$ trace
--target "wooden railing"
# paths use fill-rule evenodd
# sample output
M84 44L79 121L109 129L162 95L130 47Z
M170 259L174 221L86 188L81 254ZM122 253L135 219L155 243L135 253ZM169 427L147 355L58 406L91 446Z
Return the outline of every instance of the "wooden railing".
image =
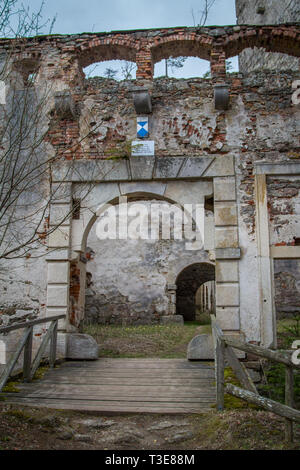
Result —
M50 341L49 364L53 368L56 360L57 338L57 332L58 320L65 318L65 315L59 315L17 324L0 328L0 334L5 334L18 329L25 329L24 333L19 342L14 353L10 359L0 377L0 393L13 371L22 351L24 350L23 367L23 378L25 382L30 382L33 378L45 353L47 345ZM33 327L44 323L51 323L41 343L33 361L32 360Z
M293 442L293 422L300 423L300 411L293 408L294 404L294 369L300 369L300 365L297 365L292 362L288 353L283 351L275 351L224 336L223 332L217 323L214 315L211 315L212 323L212 330L214 343L215 359L216 389L216 393L217 409L221 411L224 409L224 393L227 393L263 408L285 418L285 437L289 442ZM271 361L284 364L286 366L285 385L285 405L265 397L259 395L255 386L244 364L240 362L235 353L233 348L267 359ZM233 370L238 380L244 388L241 388L231 384L225 384L224 374L225 364L225 357L229 365Z

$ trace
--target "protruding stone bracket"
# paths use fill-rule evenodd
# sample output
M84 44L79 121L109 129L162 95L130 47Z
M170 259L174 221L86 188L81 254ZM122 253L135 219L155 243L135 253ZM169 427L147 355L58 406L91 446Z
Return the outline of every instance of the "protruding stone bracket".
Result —
M227 84L223 83L224 84L216 84L214 87L214 91L215 109L220 110L227 110L229 106L229 87Z
M69 118L74 119L76 119L77 115L74 101L69 91L61 91L63 92L59 92L55 93L54 97L55 105L55 112L58 118L63 119Z
M148 114L152 113L152 105L151 98L150 94L148 90L144 88L133 88L132 90L135 109L137 114Z

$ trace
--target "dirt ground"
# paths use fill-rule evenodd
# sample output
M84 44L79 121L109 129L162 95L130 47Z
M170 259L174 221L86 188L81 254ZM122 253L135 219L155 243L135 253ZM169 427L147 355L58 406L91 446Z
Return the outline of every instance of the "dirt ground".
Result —
M284 442L284 421L269 412L251 410L231 410L220 412L212 410L202 414L188 415L148 415L140 414L103 416L87 413L16 406L3 403L0 406L1 419L0 424L0 450L136 450L243 450L300 449L300 426L297 430L295 442L290 444Z

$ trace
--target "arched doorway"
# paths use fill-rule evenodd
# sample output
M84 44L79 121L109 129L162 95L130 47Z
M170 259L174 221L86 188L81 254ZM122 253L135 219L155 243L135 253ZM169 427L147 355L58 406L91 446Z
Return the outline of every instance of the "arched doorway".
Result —
M181 315L184 317L184 321L194 321L196 318L196 294L201 285L205 287L202 290L202 306L210 305L211 309L214 309L215 302L214 299L214 288L208 289L208 283L215 280L215 266L212 264L203 262L205 263L196 263L188 266L181 271L177 278L176 283L177 288L176 311L177 315Z
M191 201L198 205L201 216L201 229L199 233L203 233L204 221L204 211L205 197L212 192L211 182L201 181L197 182L184 182L173 184L173 182L163 183L152 182L142 183L128 183L121 185L107 183L96 185L91 191L81 206L80 219L73 220L72 231L72 245L75 256L71 264L70 309L70 324L78 328L85 316L85 304L86 272L87 255L87 241L91 229L100 216L109 208L123 203L124 197L129 204L133 202L151 201L163 202L173 204L182 212L183 206ZM169 257L173 264L171 278L177 271L176 266L179 260L186 260L185 264L195 256L195 249L201 254L200 259L205 257L203 244L203 240L196 239L194 243L184 241L184 248L187 244L193 247L188 249L189 259L185 259L180 250ZM160 316L169 314L168 299L166 305L156 305L153 313L159 321ZM162 269L165 279L166 287L169 282L169 273ZM149 289L143 287L142 292L149 293ZM110 259L105 264L109 270ZM188 219L193 220L191 213ZM187 207L187 215L191 207ZM129 292L122 293L126 297ZM145 308L141 304L138 308Z

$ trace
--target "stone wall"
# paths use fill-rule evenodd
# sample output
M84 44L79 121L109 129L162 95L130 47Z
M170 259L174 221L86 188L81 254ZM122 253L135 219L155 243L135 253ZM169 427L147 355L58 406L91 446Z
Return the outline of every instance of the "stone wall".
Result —
M191 251L186 260L180 244L169 248L163 243L133 246L130 271L138 274L125 290L126 270L122 272L120 286L115 284L120 271L119 250L121 245L101 244L101 249L90 243L98 259L85 263L86 212L91 214L105 198L105 192L120 194L129 182L138 185L141 194L149 181L158 185L160 191L166 180L188 201L192 190L182 189L178 180L184 180L192 186L201 180L211 186L210 205L215 211L210 247L204 253L199 250L197 262L212 261L218 256L216 273L217 315L225 329L244 333L247 340L261 342L260 281L258 277L257 202L255 198L255 161L288 165L292 162L299 162L299 105L292 105L293 82L300 79L299 71L259 71L246 74L225 74L225 59L237 55L246 47L266 47L269 52L282 52L300 56L300 28L296 25L266 26L237 26L224 27L188 28L49 36L16 42L13 59L18 70L25 68L29 74L33 65L38 74L35 85L39 91L50 84L51 95L38 131L48 130L45 154L55 156L51 174L53 185L60 181L67 193L52 205L50 215L50 229L72 206L72 199L80 197L75 186L82 181L92 186L97 185L94 201L84 207L83 199L78 221L67 216L57 231L42 233L49 246L47 254L48 268L44 258L2 262L2 318L7 322L10 310L18 316L21 310L43 316L47 304L47 314L66 314L68 328L75 329L84 312L85 269L92 273L90 288L94 297L100 293L96 315L101 321L101 309L105 302L109 307L106 314L117 318L119 306L130 300L135 321L143 321L151 315L155 320L165 309L169 282L174 289L176 277L170 280L165 272L178 273L197 258ZM271 243L291 245L296 228L298 192L297 178L279 176L280 182L269 186L271 197L270 207ZM152 79L153 63L173 55L194 55L210 61L213 79ZM134 105L134 88L143 86L151 98L150 138L155 143L155 157L135 159L130 156L130 141L136 138L136 113ZM92 62L114 59L134 60L138 66L137 80L119 82L98 78L86 80L81 70ZM228 85L230 99L228 109L215 109L214 85L225 80ZM142 262L142 270L138 271L136 253L146 253L148 263ZM152 294L143 303L141 293L146 286ZM2 39L0 44L1 51L10 48L10 40ZM107 274L105 293L101 291L100 278ZM283 184L283 193L277 190L277 184ZM111 307L110 299L115 300L116 307ZM275 214L280 206L283 214ZM135 294L130 298L131 288Z
M266 24L299 23L300 19L300 5L298 0L236 0L236 8L237 22L239 25L248 24L261 25ZM286 54L274 53L267 53L264 49L255 47L254 49L245 49L239 56L239 70L244 73L256 70L266 69L277 70L299 70L299 59L290 56Z

